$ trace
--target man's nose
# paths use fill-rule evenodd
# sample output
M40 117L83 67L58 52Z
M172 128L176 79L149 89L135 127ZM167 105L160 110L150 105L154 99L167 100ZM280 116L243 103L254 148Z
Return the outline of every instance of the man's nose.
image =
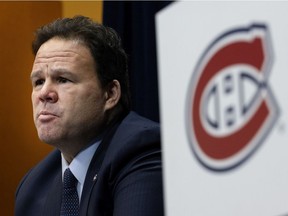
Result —
M47 80L43 85L40 92L39 98L41 102L56 103L58 100L58 94L54 86L51 82Z

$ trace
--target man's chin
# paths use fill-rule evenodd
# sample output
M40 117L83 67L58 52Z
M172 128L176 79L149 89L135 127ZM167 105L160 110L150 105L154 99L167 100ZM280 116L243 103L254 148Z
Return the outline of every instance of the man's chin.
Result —
M60 140L57 136L53 135L50 135L38 134L38 136L41 141L42 142L56 147L60 144L58 143L61 143L61 138Z

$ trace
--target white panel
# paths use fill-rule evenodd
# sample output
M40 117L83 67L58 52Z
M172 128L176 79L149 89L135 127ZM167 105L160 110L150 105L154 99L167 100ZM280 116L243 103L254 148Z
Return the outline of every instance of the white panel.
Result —
M272 216L288 214L288 117L288 21L288 2L266 2L258 1L254 2L204 1L187 1L173 3L158 13L156 17L160 100L164 165L165 196L166 216L189 216L193 215L202 216L245 216ZM275 124L264 137L260 138L261 144L251 156L241 164L227 171L214 171L203 166L196 158L192 150L187 133L187 100L189 93L189 86L197 65L208 46L218 37L227 31L239 28L247 28L255 23L265 23L270 31L273 53L273 62L268 79L268 84L273 93L279 109L279 115Z

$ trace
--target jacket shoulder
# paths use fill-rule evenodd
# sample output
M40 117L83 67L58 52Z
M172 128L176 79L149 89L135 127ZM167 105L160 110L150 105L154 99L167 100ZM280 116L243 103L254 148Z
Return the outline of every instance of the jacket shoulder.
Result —
M142 138L144 142L154 141L158 141L160 142L160 124L153 121L139 115L134 112L130 112L123 120L119 126L111 142L119 140L122 140L122 145L125 144L125 141Z
M37 215L41 215L45 198L53 182L55 177L61 170L61 155L58 150L54 150L45 158L27 173L20 182L20 183L16 191L15 211L15 215Z
M111 140L104 159L103 164L107 168L109 166L110 174L114 173L115 174L119 173L119 170L131 163L135 162L140 158L153 155L157 155L158 160L159 158L159 163L161 163L161 147L160 128L159 124L150 120L139 115L134 112L132 112L126 116L121 123L114 134Z

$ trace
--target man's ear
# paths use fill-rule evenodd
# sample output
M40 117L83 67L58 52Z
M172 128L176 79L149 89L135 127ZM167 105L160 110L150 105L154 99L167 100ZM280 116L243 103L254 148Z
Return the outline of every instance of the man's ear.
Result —
M108 84L106 88L105 96L106 98L105 109L106 111L111 109L116 106L120 99L121 95L121 88L120 84L118 80L114 80Z

